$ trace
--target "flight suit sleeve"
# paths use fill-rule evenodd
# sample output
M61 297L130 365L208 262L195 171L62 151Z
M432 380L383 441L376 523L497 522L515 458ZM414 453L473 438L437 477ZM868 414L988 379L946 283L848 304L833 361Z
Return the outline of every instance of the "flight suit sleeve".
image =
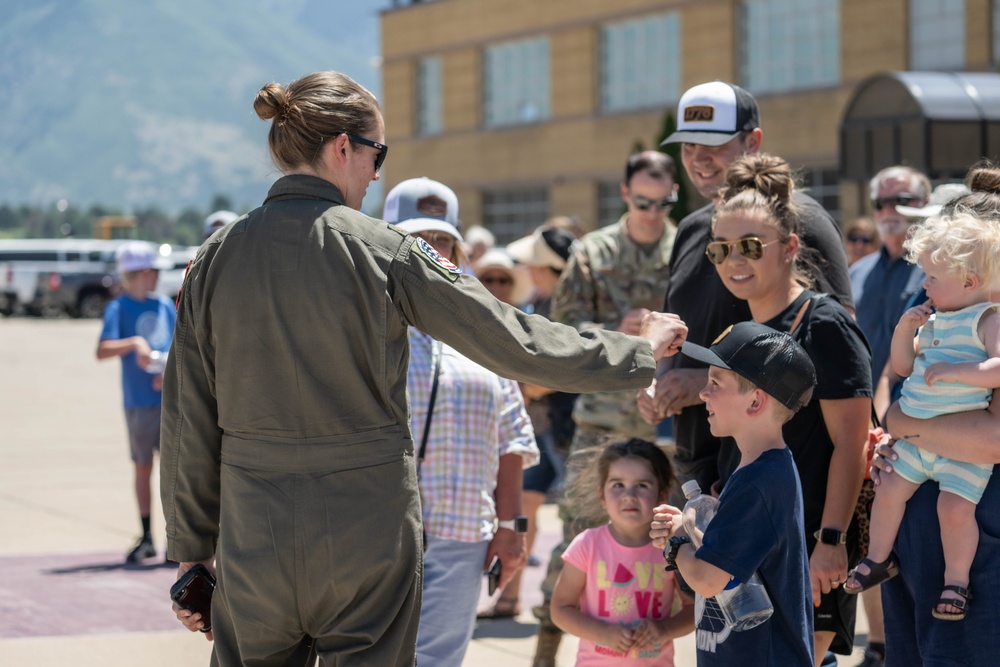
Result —
M167 558L179 562L198 561L213 557L219 533L221 436L219 427L213 367L206 333L197 320L192 284L198 281L197 263L191 267L180 297L175 334L170 361L164 377L161 425L161 500L166 522Z
M391 266L388 287L393 302L406 323L451 346L469 358L503 377L544 386L569 393L637 389L649 386L655 370L652 350L647 340L614 332L593 329L581 332L538 315L530 315L497 300L472 276L454 273L426 253L422 245L409 238L403 241Z

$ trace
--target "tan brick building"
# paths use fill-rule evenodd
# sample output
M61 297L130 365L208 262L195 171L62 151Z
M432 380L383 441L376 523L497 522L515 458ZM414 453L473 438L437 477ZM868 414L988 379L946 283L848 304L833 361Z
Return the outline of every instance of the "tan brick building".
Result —
M637 143L652 148L665 116L686 88L715 78L735 82L755 93L761 108L765 150L783 156L800 169L804 180L831 211L846 218L865 212L864 186L838 181L838 128L855 86L870 75L887 70L988 70L997 68L1000 0L439 0L419 2L398 1L382 14L383 84L387 142L391 147L385 187L414 176L429 176L451 185L458 194L464 224L483 223L505 242L529 230L550 215L578 215L589 228L612 221L622 209L616 190L626 157Z

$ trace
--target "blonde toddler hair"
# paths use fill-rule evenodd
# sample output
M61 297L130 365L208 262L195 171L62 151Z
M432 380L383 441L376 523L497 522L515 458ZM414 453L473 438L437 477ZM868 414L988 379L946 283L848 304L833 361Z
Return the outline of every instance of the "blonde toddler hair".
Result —
M932 260L964 276L971 274L978 276L982 284L993 290L1000 288L1000 220L994 217L978 217L967 208L960 205L942 215L932 217L921 223L913 225L904 246L907 261L916 263L925 253Z

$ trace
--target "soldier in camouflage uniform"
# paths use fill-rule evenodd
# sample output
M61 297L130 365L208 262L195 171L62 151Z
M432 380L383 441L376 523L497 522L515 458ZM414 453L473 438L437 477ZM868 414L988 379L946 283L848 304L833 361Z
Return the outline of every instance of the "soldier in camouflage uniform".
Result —
M591 232L581 239L562 276L553 297L552 319L582 330L597 328L635 334L644 314L663 307L675 230L668 216L671 205L676 201L675 164L669 156L654 150L633 154L628 160L620 192L628 210L616 224ZM566 488L572 486L572 481L592 459L594 450L616 441L625 441L635 437L650 441L655 439L656 429L641 419L633 391L617 391L583 394L578 398L574 412L576 428L566 467ZM571 503L564 497L560 507L565 539L553 550L543 587L544 603L533 610L540 621L534 667L555 665L554 658L562 633L552 622L549 613L551 594L562 568L562 553L576 534L607 519L595 493L586 494L586 502L574 496Z

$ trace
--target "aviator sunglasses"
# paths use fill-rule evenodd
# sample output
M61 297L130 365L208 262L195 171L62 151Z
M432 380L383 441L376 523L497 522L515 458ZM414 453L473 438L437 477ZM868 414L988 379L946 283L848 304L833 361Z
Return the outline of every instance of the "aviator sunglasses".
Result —
M872 199L873 210L881 210L887 207L892 207L893 209L898 206L908 206L914 202L921 200L921 197L909 194L901 194L899 195L884 197L877 197Z
M766 246L776 243L778 239L765 243L757 237L746 237L733 242L725 241L714 241L707 244L705 254L713 264L720 265L729 257L733 249L748 260L758 260L763 256Z
M673 194L659 199L652 199L639 195L630 195L631 199L636 208L644 212L654 206L661 210L665 210L669 208L678 201L677 194Z
M379 173L387 155L388 149L387 145L370 140L360 136L345 132L348 138L351 142L358 143L377 149L379 151L375 156L375 172Z

